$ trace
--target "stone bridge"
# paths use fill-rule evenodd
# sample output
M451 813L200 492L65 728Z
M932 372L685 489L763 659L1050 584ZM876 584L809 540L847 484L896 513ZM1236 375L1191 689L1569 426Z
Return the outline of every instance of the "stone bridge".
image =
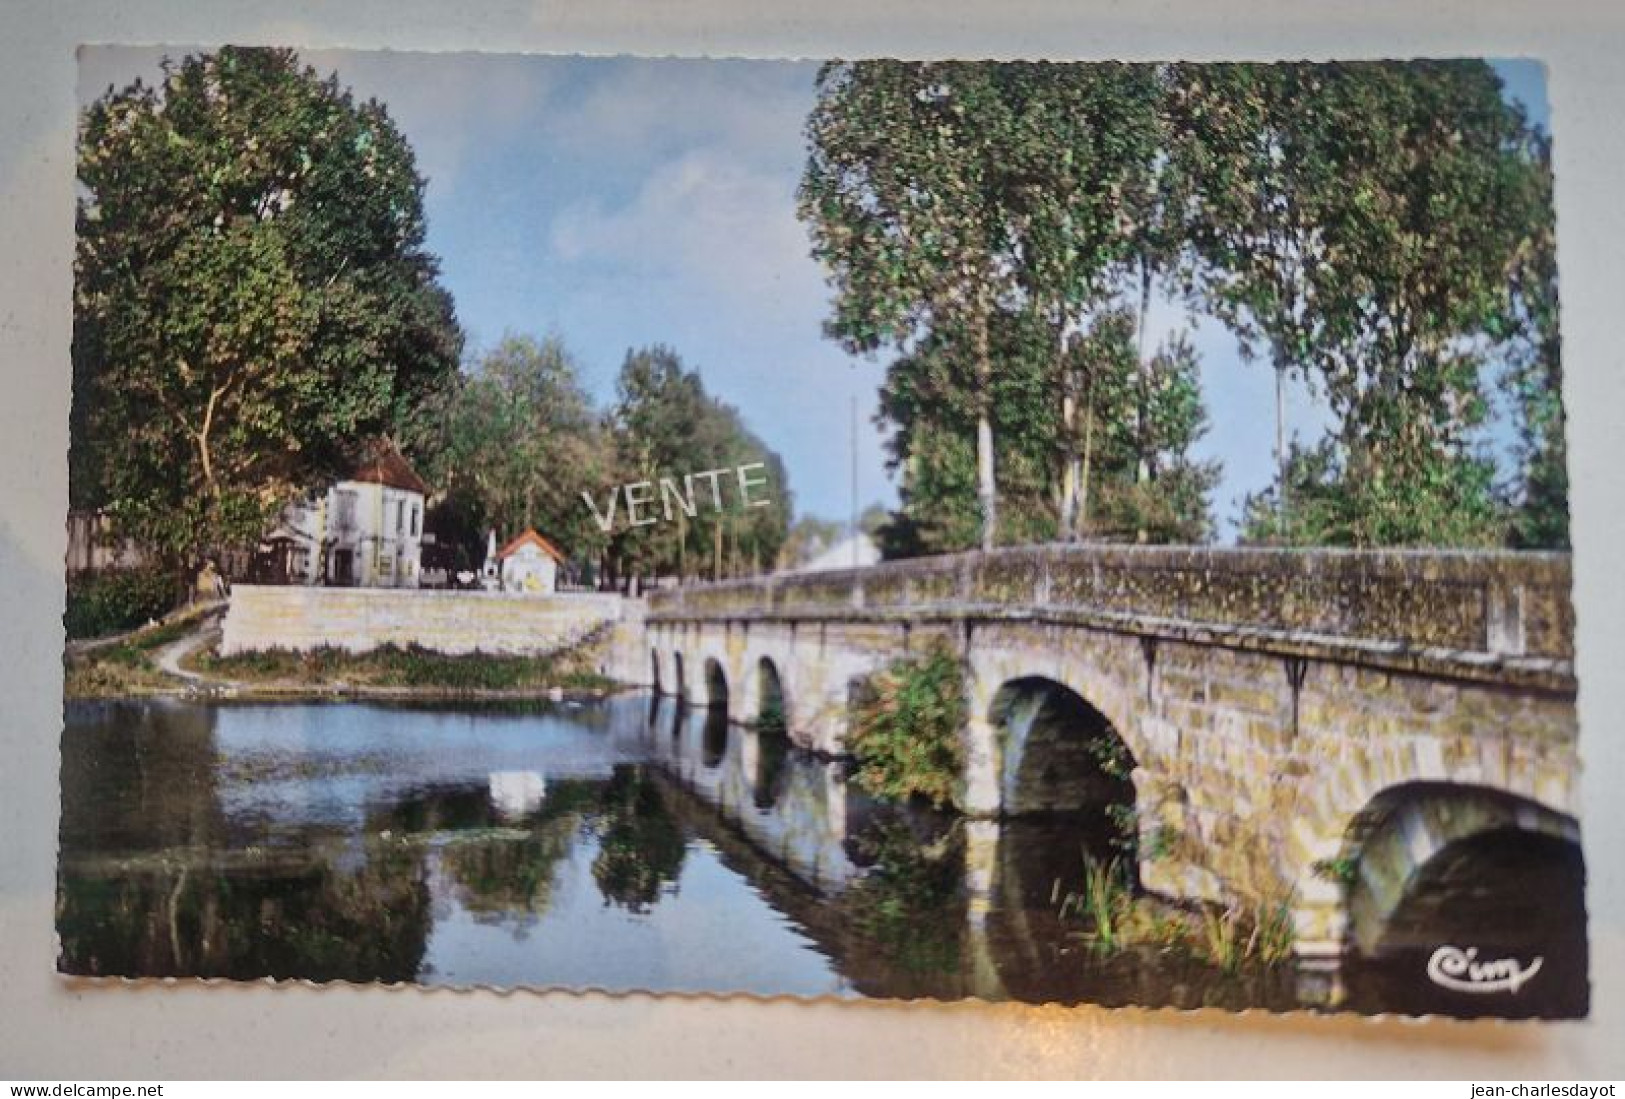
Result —
M916 559L866 569L691 586L652 593L641 638L629 631L622 674L692 703L726 708L729 718L747 724L776 707L797 744L819 753L841 754L851 700L872 673L935 642L949 643L964 662L968 711L960 805L972 817L1014 817L1064 810L1099 789L1100 744L1112 739L1129 755L1141 885L1177 900L1291 908L1300 960L1332 969L1348 950L1374 950L1423 865L1449 845L1506 829L1577 843L1578 772L1569 559L1551 554L1056 546Z

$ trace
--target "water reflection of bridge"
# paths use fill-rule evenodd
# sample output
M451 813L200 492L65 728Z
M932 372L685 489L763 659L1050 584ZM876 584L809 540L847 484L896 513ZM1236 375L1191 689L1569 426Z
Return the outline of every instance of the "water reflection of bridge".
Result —
M1483 848L1485 837L1508 833L1577 848L1577 761L1568 558L1546 554L1296 552L1056 547L919 560L842 573L702 585L651 597L642 649L623 656L627 677L750 724L773 706L798 745L838 756L855 691L897 656L944 643L962 658L970 707L960 801L975 819L1004 820L1120 799L1137 826L1139 877L1152 890L1183 901L1292 906L1299 957L1329 967L1351 952L1374 957L1393 942L1414 887L1428 879L1430 863ZM1126 760L1131 782L1114 794L1094 761L1114 752Z
M1182 1006L1290 1007L1299 1001L1289 970L1237 979L1161 954L1092 955L1058 914L1053 888L1079 889L1084 847L1103 853L1099 818L970 820L888 809L865 798L848 782L844 763L791 747L784 736L728 722L725 710L626 696L601 707L406 711L368 706L277 708L147 704L82 710L64 742L63 856L58 909L64 971L97 974L434 980L426 945L453 908L498 933L593 959L586 980L665 988L649 970L624 967L612 930L679 906L699 906L720 937L667 942L670 951L714 950L719 961L699 987L726 990L753 966L726 937L742 918L799 932L775 939L797 952L807 938L827 963L798 970L836 973L858 994L891 997L980 997ZM1461 868L1482 859L1541 906L1569 904L1568 927L1583 919L1567 877L1579 869L1542 846L1496 842L1489 851L1456 847L1411 889L1394 922L1400 934L1420 942L1449 926ZM1496 1012L1505 1005L1440 1003L1417 997L1420 967L1391 966L1366 973L1364 1009ZM558 983L558 969L518 951L512 969L488 969L480 979L494 984ZM694 867L721 863L734 871L725 894L695 889ZM785 954L755 970L757 991L776 992ZM1584 939L1569 964L1583 996ZM1529 925L1528 906L1500 914ZM1550 1011L1550 1000L1514 1005Z
M903 812L870 800L848 782L846 764L784 745L784 738L727 721L724 708L680 706L672 699L656 699L645 712L651 753L664 773L665 803L689 831L709 839L729 865L748 879L817 943L856 991L870 996L1009 999L1122 1005L1291 1009L1329 1004L1319 974L1290 967L1229 974L1185 956L1145 948L1100 955L1081 940L1079 924L1061 918L1055 897L1082 887L1083 856L1111 857L1113 834L1109 820L1089 813L997 821ZM1585 948L1579 865L1560 853L1525 851L1516 838L1502 835L1489 859L1514 897L1537 889L1551 926L1532 927L1527 904L1498 908L1493 900L1470 914L1466 923L1491 943L1497 935L1533 933L1556 950L1549 959L1565 979L1520 1002L1463 1001L1425 983L1410 940L1436 942L1464 928L1460 915L1439 905L1462 882L1434 880L1458 872L1467 853L1458 848L1419 883L1395 917L1395 943L1350 967L1335 1004L1358 1010L1485 1014L1571 1014L1584 1008Z

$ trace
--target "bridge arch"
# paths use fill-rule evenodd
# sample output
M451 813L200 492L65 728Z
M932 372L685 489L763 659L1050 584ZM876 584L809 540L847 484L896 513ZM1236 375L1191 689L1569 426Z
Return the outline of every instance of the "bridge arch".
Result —
M1112 721L1087 697L1056 677L1026 674L999 683L982 713L994 748L1000 822L993 826L996 845L984 853L982 869L996 898L988 927L1012 948L999 964L999 979L1009 987L1042 988L1053 958L1037 945L1056 933L1058 896L1084 893L1089 863L1110 868L1129 884L1140 884L1136 757Z
M757 660L755 670L756 692L754 721L758 728L769 733L784 733L789 727L789 708L779 668L772 658L764 655Z
M662 693L662 680L660 654L658 648L651 646L650 655L650 662L651 684L653 692L657 695Z
M1402 943L1409 926L1428 917L1417 910L1419 889L1425 892L1442 873L1448 875L1458 900L1465 888L1484 903L1477 908L1480 915L1486 907L1518 903L1518 892L1528 892L1528 884L1506 879L1508 853L1533 844L1555 850L1572 849L1578 868L1579 828L1575 819L1526 797L1487 787L1439 782L1413 782L1390 787L1372 798L1348 825L1342 852L1332 865L1318 867L1320 873L1343 879L1348 944L1364 956L1374 955ZM1436 922L1429 935L1448 934L1448 927Z
M1001 804L1004 817L1066 814L1096 810L1119 804L1134 805L1133 773L1138 761L1112 721L1080 694L1062 682L1043 676L1028 676L1007 681L994 693L987 719L998 731L1002 757L1000 761Z
M729 688L726 671L718 659L712 657L706 659L704 666L705 702L708 708L726 710L729 703Z
M673 692L678 700L680 705L687 701L687 694L685 672L685 664L683 654L679 651L674 651L672 655L673 669Z
M726 704L709 706L704 710L701 728L701 762L706 769L713 769L721 765L727 756L730 736L729 720Z

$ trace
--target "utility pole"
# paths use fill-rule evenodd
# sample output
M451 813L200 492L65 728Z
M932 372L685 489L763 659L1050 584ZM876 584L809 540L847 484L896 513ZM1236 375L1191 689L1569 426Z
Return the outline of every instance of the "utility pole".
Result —
M1275 446L1279 487L1278 502L1278 525L1277 540L1289 544L1290 509L1288 475L1288 461L1285 437L1285 394L1286 372L1284 365L1278 361L1276 365L1275 409L1276 427Z
M851 446L851 528L852 564L854 568L859 567L859 502L858 437L858 397L854 394L851 399L851 422L850 426Z

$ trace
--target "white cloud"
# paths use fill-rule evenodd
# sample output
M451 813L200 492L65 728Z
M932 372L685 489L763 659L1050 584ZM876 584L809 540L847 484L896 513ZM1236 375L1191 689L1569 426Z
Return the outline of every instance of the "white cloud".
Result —
M622 279L630 268L647 278L684 285L688 292L713 297L717 306L740 310L757 320L791 311L800 318L823 297L820 267L811 259L806 231L796 216L793 186L782 171L770 172L745 167L738 158L705 149L682 154L655 167L629 202L613 209L596 199L568 206L553 217L548 241L555 260Z
M622 58L587 64L575 63L583 93L545 119L549 139L562 147L646 163L647 159L700 148L726 148L733 159L758 166L798 165L802 155L802 126L813 101L813 70L810 66L750 61L706 61Z

